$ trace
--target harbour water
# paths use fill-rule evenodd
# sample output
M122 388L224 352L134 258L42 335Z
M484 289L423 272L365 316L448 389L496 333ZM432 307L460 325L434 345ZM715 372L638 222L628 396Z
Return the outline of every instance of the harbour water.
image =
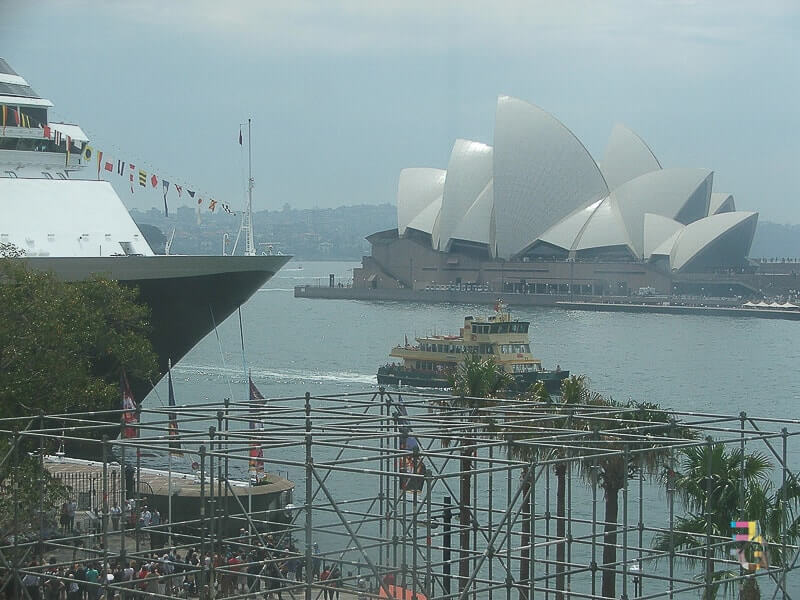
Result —
M532 352L548 367L560 367L587 376L592 389L619 400L647 401L682 411L711 412L738 415L741 410L751 415L789 419L796 418L800 387L796 366L800 358L800 323L759 319L572 311L553 308L514 308L513 295L506 298L515 317L529 321ZM456 333L466 314L489 314L491 306L440 305L294 299L293 285L326 285L332 272L338 281L348 281L357 263L292 261L246 304L241 311L245 354L243 358L239 319L235 314L205 339L173 369L178 405L225 398L247 399L245 369L251 371L254 382L267 398L312 394L349 393L376 389L375 369L387 361L390 347L425 332ZM642 506L648 514L665 513L664 490L645 493ZM589 518L589 491L583 483L574 485L576 515ZM330 482L332 492L346 496L356 482L342 474ZM304 474L301 469L284 474L297 483L295 503L303 504ZM156 407L166 402L166 386L163 380L144 402ZM495 507L505 504L505 488L500 484L494 492ZM320 534L319 541L323 551L342 541ZM798 462L797 444L792 444L789 461L796 467ZM489 493L484 480L478 484L480 493ZM574 560L586 560L578 550Z
M531 349L546 367L557 365L588 377L592 389L620 400L644 400L679 410L709 411L792 418L800 395L800 378L795 371L800 357L800 323L736 318L615 313L598 313L550 308L514 308L513 296L505 296L515 317L531 321ZM247 394L242 375L245 363L262 392L271 397L312 393L353 392L374 386L376 368L387 360L390 347L416 335L431 332L456 333L466 314L489 314L491 306L446 305L294 299L293 285L327 285L330 272L340 281L347 281L357 263L292 261L241 309L246 357L243 364L238 317L233 315L214 332L208 336L178 364L175 370L183 397L217 397ZM152 393L147 401L159 401ZM158 386L160 398L167 397Z

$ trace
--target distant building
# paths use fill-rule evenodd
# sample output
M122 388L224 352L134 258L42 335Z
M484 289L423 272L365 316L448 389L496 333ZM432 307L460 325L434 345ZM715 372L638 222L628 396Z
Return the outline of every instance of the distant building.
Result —
M758 213L736 211L732 194L713 192L713 171L701 168L663 168L646 143L625 125L615 125L602 160L597 163L573 133L545 110L518 99L502 95L497 102L493 146L463 139L456 140L446 169L410 168L400 171L397 193L397 228L371 235L372 253L356 276L356 285L417 287L468 282L506 289L509 281L519 289L566 293L625 294L645 286L665 293L673 291L673 278L712 272L730 275L750 270L747 259L757 224Z

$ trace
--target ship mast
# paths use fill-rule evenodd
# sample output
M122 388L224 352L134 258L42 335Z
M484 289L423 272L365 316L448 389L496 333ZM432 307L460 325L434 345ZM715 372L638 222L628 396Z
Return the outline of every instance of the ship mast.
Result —
M245 218L245 222L244 226L246 237L246 245L244 254L248 256L256 256L256 251L254 241L252 221L252 193L254 186L254 179L252 175L251 131L251 119L248 117L248 203Z

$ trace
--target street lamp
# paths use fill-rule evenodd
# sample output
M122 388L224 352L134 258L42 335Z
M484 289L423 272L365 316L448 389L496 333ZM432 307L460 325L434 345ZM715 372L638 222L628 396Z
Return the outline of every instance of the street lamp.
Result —
M634 585L634 597L640 596L641 582L641 568L639 563L634 563L629 566L628 571L632 576L632 580Z

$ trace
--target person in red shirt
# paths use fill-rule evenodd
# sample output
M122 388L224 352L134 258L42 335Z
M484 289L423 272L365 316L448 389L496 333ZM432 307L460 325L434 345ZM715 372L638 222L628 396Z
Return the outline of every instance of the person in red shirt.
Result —
M229 558L227 562L230 572L223 577L224 587L226 595L232 595L236 588L239 574L240 567L238 566L243 563L238 556L234 554Z
M330 586L331 581L328 581L330 577L331 571L329 567L325 566L322 571L320 575L320 581L326 586L324 590L324 600L333 600L333 590Z

